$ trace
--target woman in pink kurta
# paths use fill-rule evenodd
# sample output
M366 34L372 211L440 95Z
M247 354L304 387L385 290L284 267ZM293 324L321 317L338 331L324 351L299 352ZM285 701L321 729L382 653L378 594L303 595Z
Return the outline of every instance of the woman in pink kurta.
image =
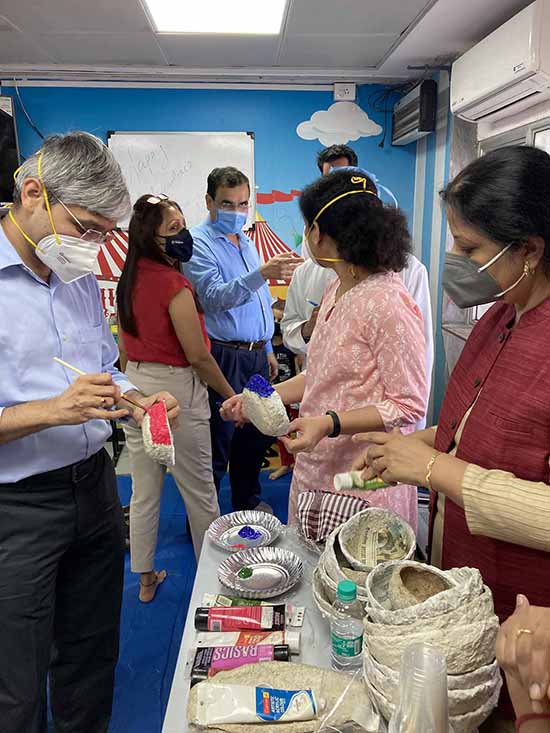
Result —
M386 272L371 275L348 291L336 303L337 281L332 284L325 293L314 333L309 346L305 387L300 409L300 418L324 415L329 410L343 412L370 406L377 408L386 431L401 427L403 432L412 432L424 409L426 390L423 325L421 313L397 274ZM295 520L297 496L300 491L315 489L331 490L335 473L347 472L364 447L354 443L350 434L332 439L324 438L310 453L302 452L297 455L289 502L289 521ZM417 521L416 487L400 486L368 494L370 505L392 509L408 521L415 530Z
M353 442L352 435L368 428L389 431L398 428L409 433L424 415L427 391L425 345L421 313L397 274L404 268L410 251L410 240L404 216L400 211L384 206L377 195L375 185L361 169L339 169L308 186L301 194L300 207L306 223L308 244L312 257L322 266L332 268L338 276L324 296L308 352L307 371L275 387L285 404L300 403L300 417L290 425L297 438L282 438L288 450L297 454L289 505L289 522L296 522L297 495L303 491L313 489L333 490L334 473L348 471L355 458L361 455L363 447ZM416 488L400 485L368 495L371 505L394 509L416 529L417 519ZM226 419L244 420L241 401L238 395L225 403L221 411Z

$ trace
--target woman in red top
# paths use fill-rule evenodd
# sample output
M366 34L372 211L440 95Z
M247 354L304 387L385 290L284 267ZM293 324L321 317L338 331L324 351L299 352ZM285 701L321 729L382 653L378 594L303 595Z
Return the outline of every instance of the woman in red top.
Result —
M234 392L211 355L203 317L197 307L192 287L179 270L179 262L190 260L193 242L178 204L163 196L144 195L136 202L130 223L128 253L117 290L117 299L122 367L145 395L167 388L176 398L181 406L180 427L174 431L176 465L170 469L186 505L195 553L198 558L206 528L220 514L212 472L207 385L223 396L232 396ZM158 530L160 503L165 468L145 455L140 429L124 426L132 473L132 496L130 506L131 571L140 573L140 600L147 602L153 599L157 586L166 576L166 572L153 570Z
M391 482L408 482L432 488L432 562L440 544L439 562L444 569L461 566L477 567L494 595L495 609L502 622L514 611L518 592L537 607L550 604L550 553L538 548L528 529L527 513L532 496L550 486L550 156L540 149L519 146L499 149L471 163L443 191L455 247L446 257L442 283L453 301L461 308L497 301L475 326L450 379L436 428L407 436L368 433L361 438L372 444L356 467L369 466L366 476L376 474ZM477 505L481 502L501 516L514 510L516 529L502 525L486 535L475 532L481 520ZM523 496L504 512L501 507L512 494ZM507 717L513 716L510 705L501 706Z

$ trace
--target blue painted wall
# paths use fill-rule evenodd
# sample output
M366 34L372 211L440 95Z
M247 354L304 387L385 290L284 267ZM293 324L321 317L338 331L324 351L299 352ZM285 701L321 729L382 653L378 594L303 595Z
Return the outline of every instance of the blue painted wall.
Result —
M323 147L317 140L307 141L297 136L296 127L301 122L309 119L315 111L328 108L333 102L332 91L210 90L114 88L23 87L20 91L27 110L37 126L45 134L82 129L93 133L106 140L108 130L144 131L255 131L256 183L260 192L299 189L316 178L318 174L315 162L316 152ZM357 152L361 164L376 174L380 182L392 190L412 223L416 146L392 148L387 137L385 149L379 147L382 134L349 143ZM294 235L302 233L302 222L296 201L289 203L260 206L259 210L279 236L290 246L294 245ZM16 113L21 152L25 157L39 147L40 140L17 107ZM371 85L360 87L357 102L373 120L384 126L383 114L372 110L368 100L379 87Z

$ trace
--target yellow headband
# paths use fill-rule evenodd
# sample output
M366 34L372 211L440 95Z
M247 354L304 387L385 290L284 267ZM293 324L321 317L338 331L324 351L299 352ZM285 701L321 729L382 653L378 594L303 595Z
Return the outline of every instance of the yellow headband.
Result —
M377 193L366 188L367 184L367 178L354 175L351 179L351 183L354 184L363 183L363 189L357 189L348 191L334 198L322 207L313 220L312 225L317 222L319 218L332 204L345 197L350 195L362 193L372 195L377 197Z

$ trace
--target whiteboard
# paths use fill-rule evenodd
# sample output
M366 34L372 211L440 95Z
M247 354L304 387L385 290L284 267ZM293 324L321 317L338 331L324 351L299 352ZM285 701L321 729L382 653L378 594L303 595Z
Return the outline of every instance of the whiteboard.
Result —
M201 223L207 216L205 201L208 174L216 167L234 166L246 174L250 181L251 199L247 229L255 220L254 149L253 134L242 132L112 132L107 143L121 166L129 188L132 204L143 194L166 194L181 206L188 227ZM119 222L121 226L127 226L128 221Z

